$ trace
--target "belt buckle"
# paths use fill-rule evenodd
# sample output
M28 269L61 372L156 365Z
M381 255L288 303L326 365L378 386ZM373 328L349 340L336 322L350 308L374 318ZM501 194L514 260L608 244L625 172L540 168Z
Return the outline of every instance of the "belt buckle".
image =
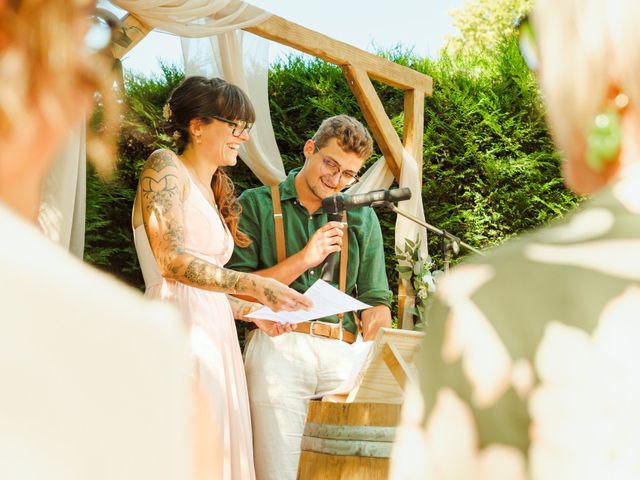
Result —
M343 342L343 329L338 326L340 325L333 323L316 320L310 322L310 328L309 333L311 336L318 337L327 338L332 339L331 334L328 336L317 334L314 333L314 328L315 324L323 324L329 326L330 331L334 328L339 327L339 335L338 339Z

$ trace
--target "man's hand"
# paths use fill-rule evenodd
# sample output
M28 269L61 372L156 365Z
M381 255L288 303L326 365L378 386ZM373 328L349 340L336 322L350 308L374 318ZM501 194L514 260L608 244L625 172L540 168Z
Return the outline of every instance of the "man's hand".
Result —
M279 336L279 335L293 331L297 328L295 324L285 324L273 321L260 319L253 319L253 321L257 327L271 337Z
M364 341L374 340L377 333L380 328L391 328L392 322L390 309L385 305L379 305L365 310L361 312L362 332Z
M320 264L331 253L340 251L342 245L343 229L341 222L329 222L316 231L302 251L304 261L307 268L311 268Z

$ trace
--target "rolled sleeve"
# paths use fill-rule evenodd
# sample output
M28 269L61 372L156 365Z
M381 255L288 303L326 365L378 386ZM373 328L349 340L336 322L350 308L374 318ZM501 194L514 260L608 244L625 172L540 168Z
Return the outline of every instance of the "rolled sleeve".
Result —
M391 307L392 292L389 289L386 271L384 251L382 235L380 225L377 217L375 213L372 209L368 209L368 213L365 218L361 248L361 255L357 283L358 299L372 306L385 305Z

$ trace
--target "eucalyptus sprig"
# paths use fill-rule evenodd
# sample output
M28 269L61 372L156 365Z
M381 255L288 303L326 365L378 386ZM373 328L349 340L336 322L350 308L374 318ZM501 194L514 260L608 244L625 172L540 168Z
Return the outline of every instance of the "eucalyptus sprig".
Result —
M421 243L418 239L417 243L407 238L403 251L396 247L396 257L398 262L396 268L401 278L410 282L414 291L415 299L415 308L411 313L420 319L424 319L424 314L429 300L436 291L436 278L441 272L434 269L435 265L430 256L422 254Z

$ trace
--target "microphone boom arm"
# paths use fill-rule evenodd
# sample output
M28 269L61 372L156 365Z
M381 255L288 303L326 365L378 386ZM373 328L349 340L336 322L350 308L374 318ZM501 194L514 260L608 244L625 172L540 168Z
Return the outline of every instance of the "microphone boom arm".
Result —
M424 227L428 230L436 234L446 238L453 242L457 243L471 251L482 256L486 256L486 254L467 244L448 232L439 229L423 221L411 214L398 208L393 202L385 202L384 204L387 208L400 215L411 220Z

